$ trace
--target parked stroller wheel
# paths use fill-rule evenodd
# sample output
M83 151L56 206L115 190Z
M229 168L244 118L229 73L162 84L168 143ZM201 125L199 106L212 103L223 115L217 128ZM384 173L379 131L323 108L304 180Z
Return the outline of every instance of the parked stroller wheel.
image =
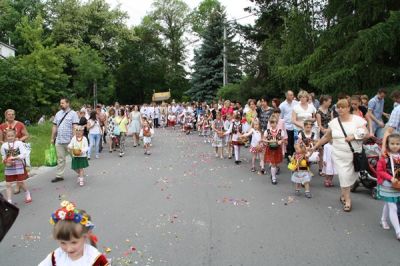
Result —
M359 187L360 183L357 179L353 185L352 185L350 190L351 192L355 192L358 187Z
M372 180L366 179L362 179L361 182L363 185L365 187L369 189L371 189L375 187L376 186L376 182Z

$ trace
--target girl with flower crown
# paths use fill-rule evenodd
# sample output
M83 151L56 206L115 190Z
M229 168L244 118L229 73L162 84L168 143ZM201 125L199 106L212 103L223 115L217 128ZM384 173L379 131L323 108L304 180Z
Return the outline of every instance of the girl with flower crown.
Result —
M53 238L58 241L60 247L55 250L46 257L39 265L40 266L93 266L108 266L109 264L106 257L98 251L96 247L97 239L92 233L94 226L89 215L85 211L77 209L74 204L64 200L61 204L61 208L57 210L51 215L50 222L54 226L53 231ZM90 241L90 245L86 242Z

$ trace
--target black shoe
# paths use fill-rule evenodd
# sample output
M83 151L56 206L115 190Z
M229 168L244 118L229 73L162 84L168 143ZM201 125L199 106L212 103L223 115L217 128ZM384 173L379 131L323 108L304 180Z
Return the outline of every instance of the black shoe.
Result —
M238 165L240 164L240 161L235 161L235 164Z
M50 181L53 183L59 182L64 180L64 178L60 177L56 177Z
M271 182L273 185L277 185L277 183L278 183L276 179L275 180L271 178Z
M263 167L260 172L262 172L260 173L264 175L265 173L265 169Z

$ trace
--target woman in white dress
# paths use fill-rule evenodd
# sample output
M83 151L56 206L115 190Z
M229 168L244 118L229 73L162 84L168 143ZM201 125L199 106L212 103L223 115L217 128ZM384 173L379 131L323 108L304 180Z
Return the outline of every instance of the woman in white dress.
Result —
M141 127L142 116L137 105L135 105L132 112L130 113L129 120L130 120L129 133L132 134L133 137L134 147L137 147L139 144L139 135Z
M353 154L350 149L349 142L353 147L356 153L362 151L362 144L363 138L368 138L368 131L366 125L366 121L362 118L356 115L350 114L350 103L345 99L341 99L336 105L336 109L339 115L338 117L329 122L329 127L325 134L312 149L314 151L331 140L333 140L332 151L332 156L338 175L341 188L341 195L340 200L344 206L343 209L346 213L351 211L351 206L350 187L354 184L358 177L358 173L354 171L353 158ZM339 118L347 135L347 137L345 137L342 129L339 123ZM358 133L363 132L363 135Z

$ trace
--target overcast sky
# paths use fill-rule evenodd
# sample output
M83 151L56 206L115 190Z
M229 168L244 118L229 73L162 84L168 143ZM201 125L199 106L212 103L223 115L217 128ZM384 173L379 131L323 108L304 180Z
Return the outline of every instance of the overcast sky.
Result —
M114 8L118 3L121 4L121 9L129 14L130 18L128 21L128 26L140 24L141 20L147 13L151 8L153 0L106 0ZM221 3L226 7L227 13L229 19L237 19L248 15L250 14L242 10L246 7L254 5L248 0L220 0ZM202 0L184 0L188 5L192 9L198 5ZM254 16L248 18L240 20L240 24L252 24L254 21Z

